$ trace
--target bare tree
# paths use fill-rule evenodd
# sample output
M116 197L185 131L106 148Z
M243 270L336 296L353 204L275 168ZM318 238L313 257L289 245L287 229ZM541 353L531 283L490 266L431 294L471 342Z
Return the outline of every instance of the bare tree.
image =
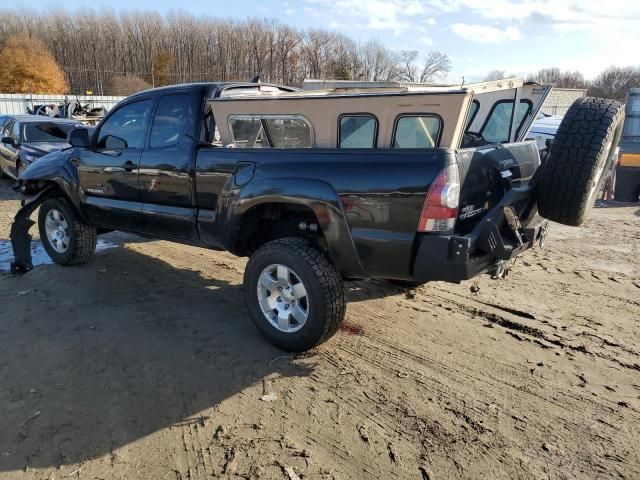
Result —
M418 56L418 50L402 50L399 55L399 61L398 76L400 81L414 82L418 82L418 68L415 63Z
M253 18L241 21L193 15L183 12L171 12L165 15L147 11L117 14L110 11L96 12L90 9L72 13L52 7L42 13L26 10L0 10L0 44L13 35L36 35L41 38L68 79L72 94L91 90L99 95L110 91L113 78L136 77L153 86L185 82L247 80L260 73L264 80L298 86L307 78L389 81L401 79L413 81L438 77L449 68L447 56L427 58L424 72L412 52L404 59L375 39L362 45L343 34L321 29L300 30L271 19Z
M604 71L595 78L589 90L589 95L619 100L623 102L626 100L627 94L630 88L640 87L640 66L635 66L619 67L611 66Z
M432 51L427 54L420 78L420 82L425 83L437 79L445 78L451 68L451 63L448 55L438 51Z
M490 81L501 80L505 78L507 78L505 70L493 70L488 73L484 79L484 81Z
M533 81L542 84L549 84L559 88L587 88L588 84L581 72L577 71L562 71L556 67L551 68L545 68L527 76L527 81Z

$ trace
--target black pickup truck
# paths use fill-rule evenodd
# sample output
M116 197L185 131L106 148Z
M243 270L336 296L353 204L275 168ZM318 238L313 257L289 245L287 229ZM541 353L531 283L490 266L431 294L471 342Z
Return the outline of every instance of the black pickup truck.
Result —
M415 284L435 280L459 282L482 273L502 274L509 260L545 239L548 219L576 226L582 223L594 199L620 129L622 110L617 102L583 98L570 109L542 168L535 142L526 140L527 129L541 105L525 98L527 83L432 90L298 92L286 87L235 83L231 84L189 84L149 90L130 96L110 111L93 132L78 128L69 133L70 148L48 155L22 173L16 187L27 201L16 217L11 233L15 257L14 272L32 269L29 248L30 215L39 207L38 224L43 245L54 261L65 266L86 262L94 253L97 234L117 230L250 256L244 277L247 306L257 328L274 344L291 351L307 350L333 336L345 314L343 279L382 278Z

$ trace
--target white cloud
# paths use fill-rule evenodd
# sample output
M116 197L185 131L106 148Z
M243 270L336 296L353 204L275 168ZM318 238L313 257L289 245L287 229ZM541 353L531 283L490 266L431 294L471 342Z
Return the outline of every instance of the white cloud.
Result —
M433 44L434 43L432 38L427 36L423 36L421 37L420 38L420 42L428 46L432 46Z
M636 24L640 21L640 9L638 0L616 0L612 1L594 0L451 0L451 6L458 12L465 10L470 11L474 14L492 21L500 20L527 21L540 25L554 25L557 29L572 30L587 30L595 28L602 30L608 27Z
M452 25L452 29L456 34L469 41L480 43L500 43L506 41L516 41L520 39L521 35L518 29L512 26L509 26L503 29L494 27L473 24L457 23Z

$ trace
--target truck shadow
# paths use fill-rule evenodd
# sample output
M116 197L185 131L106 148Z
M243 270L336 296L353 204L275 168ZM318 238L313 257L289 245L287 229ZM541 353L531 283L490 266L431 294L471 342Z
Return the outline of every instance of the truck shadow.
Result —
M125 248L103 251L87 265L71 268L48 265L39 267L23 276L0 275L0 337L3 343L0 358L0 471L15 471L29 468L51 468L78 463L105 455L113 457L119 448L169 426L179 428L196 423L213 430L217 426L214 407L222 401L242 391L257 402L262 393L261 382L265 377L293 377L310 375L313 369L308 358L303 364L290 359L271 361L285 354L261 338L247 317L241 285L205 277L197 271L180 269L162 261Z

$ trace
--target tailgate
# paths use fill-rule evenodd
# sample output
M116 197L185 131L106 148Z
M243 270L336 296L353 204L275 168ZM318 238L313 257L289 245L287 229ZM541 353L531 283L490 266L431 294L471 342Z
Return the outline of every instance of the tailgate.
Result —
M489 210L495 206L511 188L527 184L534 174L540 164L540 158L535 141L507 144L501 144L457 151L457 159L459 167L461 187L459 211L455 229L456 233L465 235L470 232Z

